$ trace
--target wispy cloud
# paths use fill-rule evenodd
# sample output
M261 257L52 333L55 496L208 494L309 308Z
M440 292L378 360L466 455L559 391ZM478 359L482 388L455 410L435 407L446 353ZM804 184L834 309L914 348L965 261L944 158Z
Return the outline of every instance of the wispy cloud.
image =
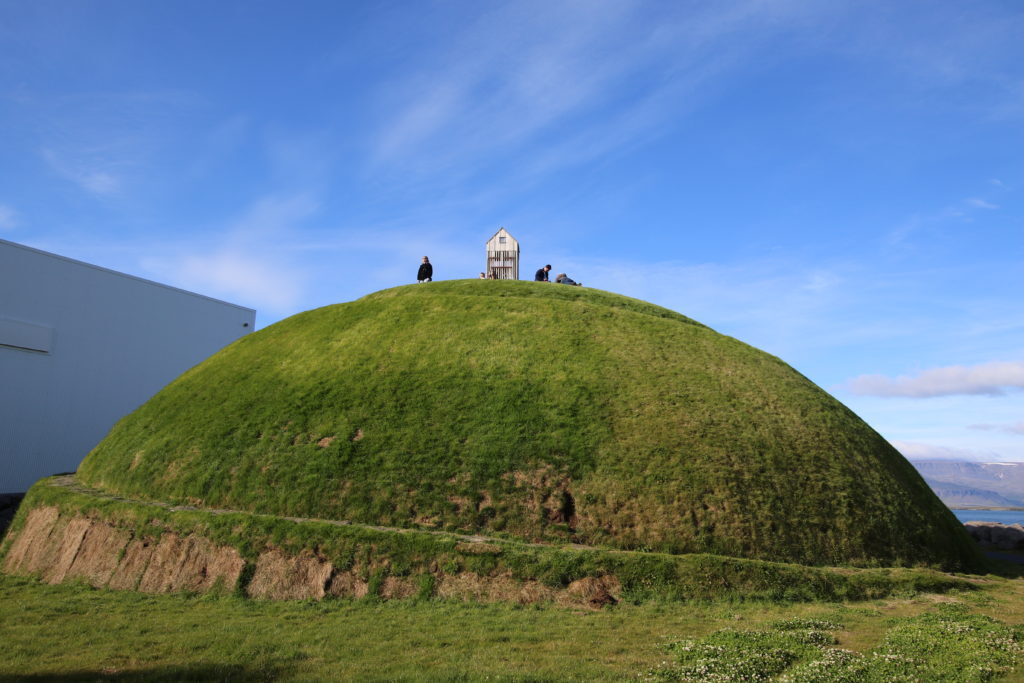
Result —
M889 245L896 246L904 245L916 234L927 232L929 228L952 223L970 223L974 221L979 211L990 211L999 209L1000 205L979 197L971 197L950 204L936 211L916 213L900 223L887 234L885 240Z
M94 155L82 154L75 156L57 152L52 149L42 149L41 155L51 169L61 176L89 192L98 195L111 195L117 193L121 186L121 180L118 173L114 172L114 166L121 165L106 159L101 159Z
M0 204L0 231L9 231L14 229L18 224L18 215L16 211L8 205Z
M394 93L409 104L399 108L383 128L378 144L378 155L389 161L436 146L437 142L455 142L457 148L448 150L448 156L464 155L485 148L496 148L524 140L585 104L608 95L604 89L632 67L638 51L622 51L613 31L627 23L635 10L630 3L595 2L585 7L571 3L543 7L530 3L485 12L460 33L460 38L443 52L431 56L429 64Z
M994 424L986 423L969 425L970 429L989 431L994 431L1024 435L1024 421L1018 421L1020 422L1005 424Z
M389 85L380 105L385 116L373 144L376 162L422 173L460 166L465 173L543 154L542 171L582 162L656 133L659 126L693 106L703 88L763 41L787 28L786 19L811 11L809 2L768 3L746 0L716 4L713 9L690 8L681 13L643 3L600 1L592 2L520 3L489 9L452 34L459 37L442 49L417 55L421 68Z
M814 381L838 388L850 377L835 374L840 368L821 354L827 349L850 360L861 357L869 359L876 350L912 349L935 348L924 342L942 336L945 352L964 346L964 353L982 353L976 345L977 337L1011 336L1022 329L1013 309L987 307L971 294L945 302L958 313L953 331L949 317L935 317L928 310L914 308L920 297L929 295L937 280L960 280L973 275L973 270L902 270L897 272L855 260L839 259L828 260L792 253L773 257L741 259L717 263L693 263L670 261L598 260L552 254L549 261L585 284L651 301L686 314L718 330L777 355L805 370L801 363L820 361L822 374ZM1005 322L1005 329L991 330L985 324Z
M922 443L893 440L892 445L909 460L930 460L934 459L982 462L1000 461L1002 459L999 454L991 451L982 451L970 449L953 448Z
M999 208L999 206L986 200L979 198L970 198L965 201L972 207L990 210L994 210Z
M177 125L176 116L193 108L198 100L190 94L176 91L155 91L151 92L91 92L52 98L33 98L29 111L35 112L38 119L32 123L38 153L53 172L90 193L99 196L111 196L123 192L129 180L139 177L158 155L157 151L169 142Z
M858 59L878 60L891 72L905 74L907 88L921 93L964 86L983 86L992 94L999 93L994 99L965 96L959 106L965 109L987 110L989 114L1021 116L1020 102L1017 45L1024 21L1020 14L984 11L966 12L955 3L933 3L927 15L917 13L914 27L910 30L905 22L881 20L878 10L851 13L850 26L843 32L851 38L835 41L841 49L854 53Z
M186 256L175 265L176 270L175 279L184 283L187 288L203 292L214 292L225 298L238 298L248 303L259 302L261 308L268 308L272 311L286 310L295 306L302 293L301 283L303 279L298 269L282 263L265 253L257 253L241 244L229 244L209 254L197 254Z
M913 376L904 375L892 378L881 375L863 375L849 381L847 387L853 394L886 397L905 397L922 398L955 395L983 395L996 396L1005 394L1009 390L1024 389L1024 362L993 362L974 366L953 366L929 369Z
M302 300L308 280L308 271L295 259L289 243L299 239L297 229L301 223L317 212L319 203L305 194L284 197L270 196L257 201L240 216L229 223L221 237L206 241L204 248L197 248L194 243L170 249L167 256L144 259L143 266L178 286L253 306L265 313L292 313Z
M653 302L684 314L727 334L793 362L833 345L857 344L876 337L892 337L892 328L876 321L865 320L858 303L858 298L870 298L887 285L879 278L867 278L857 267L844 263L805 263L796 258L742 260L729 263L644 262L610 261L560 257L556 254L549 261L584 284Z

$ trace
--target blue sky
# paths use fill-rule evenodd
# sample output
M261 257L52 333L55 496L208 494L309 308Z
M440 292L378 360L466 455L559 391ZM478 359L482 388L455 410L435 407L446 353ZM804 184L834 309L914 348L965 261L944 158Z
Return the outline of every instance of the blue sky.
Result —
M296 312L412 281L421 255L430 254L438 279L473 277L482 269L484 241L503 225L522 243L523 278L545 262L585 284L657 302L781 357L855 410L908 456L1024 461L1024 7L1018 2L743 0L715 2L260 2L0 1L0 237L253 307L261 327Z

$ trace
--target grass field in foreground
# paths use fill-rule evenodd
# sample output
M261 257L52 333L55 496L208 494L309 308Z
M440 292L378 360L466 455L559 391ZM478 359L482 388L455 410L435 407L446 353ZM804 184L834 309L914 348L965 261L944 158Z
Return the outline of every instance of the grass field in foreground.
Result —
M1016 626L1024 622L1024 587L1019 580L993 579L982 591L948 596L922 596L863 603L759 604L668 604L622 605L596 612L496 604L485 605L435 601L382 603L373 601L261 602L228 597L160 596L113 592L72 585L49 586L29 579L0 576L0 644L0 680L343 680L605 680L657 676L675 680L693 661L680 658L679 640L695 639L695 647L717 651L716 659L698 666L729 666L731 661L778 663L776 644L786 645L797 620L822 620L835 626L825 629L837 647L908 667L902 659L922 660L931 680L1024 680L1020 674L991 665L1016 661ZM849 680L893 680L861 676ZM721 629L739 629L739 637Z

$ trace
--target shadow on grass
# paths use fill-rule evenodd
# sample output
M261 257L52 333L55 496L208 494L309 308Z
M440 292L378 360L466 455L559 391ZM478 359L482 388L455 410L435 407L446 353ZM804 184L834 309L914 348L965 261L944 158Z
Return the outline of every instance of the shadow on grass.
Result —
M54 672L20 675L0 674L0 683L12 683L16 681L51 681L59 683L70 682L92 682L111 681L115 682L188 681L247 681L274 680L288 673L291 669L276 665L263 665L255 666L212 664L195 664L197 665L172 666L136 669L128 671L90 671Z
M1024 577L1024 552L1018 551L998 551L985 549L984 553L988 561L989 569L990 573L1003 578L1015 579Z
M22 500L24 499L25 493L10 493L0 494L0 542L4 538L6 530L12 522L15 515Z

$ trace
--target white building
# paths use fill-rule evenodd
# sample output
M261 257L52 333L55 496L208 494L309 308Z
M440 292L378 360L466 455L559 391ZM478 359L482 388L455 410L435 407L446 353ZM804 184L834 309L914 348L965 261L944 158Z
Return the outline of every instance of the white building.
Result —
M116 421L139 406L178 375L255 328L254 310L9 242L0 239L0 493L24 491L39 478L75 469L88 452L104 437Z
M487 255L485 272L488 278L495 279L506 279L517 280L519 276L519 261L520 249L518 241L502 226L486 243L486 249Z

